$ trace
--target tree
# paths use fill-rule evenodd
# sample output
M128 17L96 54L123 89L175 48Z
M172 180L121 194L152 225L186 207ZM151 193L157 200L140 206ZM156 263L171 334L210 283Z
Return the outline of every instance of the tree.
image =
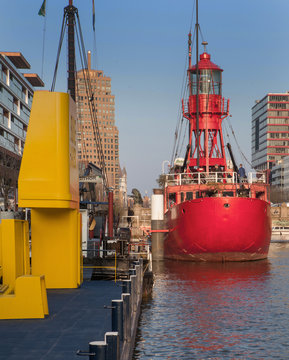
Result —
M138 189L134 188L133 190L132 188L132 193L135 205L136 204L138 204L143 205L143 201L142 198L140 191Z
M20 166L21 160L20 156L16 155L5 149L0 152L0 196L3 197L4 203L4 210L8 208L8 202L9 194L14 192L17 187L17 181L19 173Z
M158 184L160 188L164 188L165 186L166 178L166 174L161 174L157 180L156 178L156 181Z

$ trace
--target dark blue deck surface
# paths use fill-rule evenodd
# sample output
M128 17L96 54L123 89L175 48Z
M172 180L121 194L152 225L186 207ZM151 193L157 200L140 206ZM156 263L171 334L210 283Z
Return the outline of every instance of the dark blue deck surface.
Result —
M0 320L0 359L11 360L43 359L50 360L88 359L88 357L80 357L75 354L78 349L84 350L88 350L88 342L98 340L104 340L104 335L106 331L111 331L111 309L104 309L104 305L111 305L111 299L121 299L121 287L116 284L112 281L85 281L79 289L59 290L48 290L48 297L49 315L47 318L38 320Z

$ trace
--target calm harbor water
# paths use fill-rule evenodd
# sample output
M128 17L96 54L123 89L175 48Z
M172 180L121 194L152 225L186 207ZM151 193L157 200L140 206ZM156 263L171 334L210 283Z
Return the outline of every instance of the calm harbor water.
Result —
M274 359L289 359L289 244L272 244L268 260L242 263L202 264L168 261L155 264L155 281L152 298L143 303L134 356L134 360L141 359Z

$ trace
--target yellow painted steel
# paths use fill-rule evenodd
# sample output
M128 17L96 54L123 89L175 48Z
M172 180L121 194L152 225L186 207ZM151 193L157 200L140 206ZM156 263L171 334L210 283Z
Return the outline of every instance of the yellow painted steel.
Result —
M78 272L78 284L82 284L83 280L83 264L82 245L82 215L79 211L78 213L78 253L78 262L77 266Z
M38 275L45 274L46 288L76 288L82 283L82 277L80 269L81 246L79 226L79 212L75 209L31 209L31 223L32 245L31 255L32 261L32 275Z
M76 111L75 104L68 94L62 93L43 91L36 91L34 95L28 130L25 145L19 177L19 206L23 207L38 208L79 208L79 191L78 168L76 136Z
M7 219L2 221L0 226L1 228L2 257L3 275L3 284L8 285L10 289L14 289L17 276L18 277L24 275L30 275L29 244L29 235L28 222L21 220Z
M76 134L77 128L75 103L68 94L43 91L36 91L34 95L29 125L19 177L19 206L31 208L32 267L32 275L44 275L47 288L76 288L83 282L82 270L81 237L81 219L79 213L79 185Z
M0 319L35 318L42 318L48 314L47 293L46 295L45 281L43 276L30 276L30 269L29 244L29 230L27 221L9 219L1 221L0 230L3 276L3 283L1 287L0 300Z
M2 239L1 230L0 232L0 279L1 279L3 275L3 271L2 258ZM0 225L1 227L1 223Z
M44 318L48 313L48 307L44 276L35 276L21 276L16 279L14 293L0 295L0 319L16 319L39 318Z

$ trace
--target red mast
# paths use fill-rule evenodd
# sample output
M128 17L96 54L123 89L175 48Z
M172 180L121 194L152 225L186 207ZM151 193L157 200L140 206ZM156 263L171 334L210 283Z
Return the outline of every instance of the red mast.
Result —
M186 160L186 170L189 171L197 167L205 168L207 173L216 164L223 168L226 172L227 169L222 131L222 120L229 114L229 100L226 101L222 96L222 69L210 60L210 56L206 51L207 42L203 42L204 47L204 51L201 55L197 65L191 65L191 54L189 50L189 66L188 70L189 84L189 99L185 107L183 99L183 115L189 122L190 133L189 140L189 149ZM189 33L189 49L191 41L191 36ZM199 162L198 159L198 152L199 154Z

